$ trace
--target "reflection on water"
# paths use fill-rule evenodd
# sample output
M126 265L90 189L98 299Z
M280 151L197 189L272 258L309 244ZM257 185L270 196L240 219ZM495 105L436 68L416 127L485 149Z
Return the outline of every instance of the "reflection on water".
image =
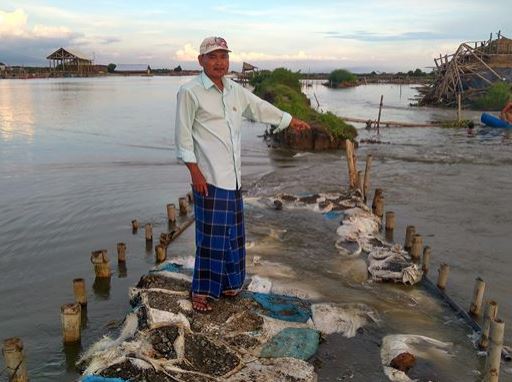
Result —
M153 245L145 241L143 228L132 233L130 222L136 218L141 224L152 223L155 238L169 230L165 206L188 192L190 179L186 169L175 162L173 150L173 121L177 87L188 79L151 77L13 81L0 81L0 131L9 130L9 138L0 132L0 215L3 219L0 228L0 305L9 308L0 310L0 334L22 337L25 341L32 380L72 380L77 374L71 369L74 351L63 351L57 318L59 306L73 299L71 279L84 277L89 292L97 298L90 299L82 340L83 349L107 333L106 322L124 317L129 308L127 292L154 263ZM499 299L504 320L512 318L512 307L508 298L509 232L512 227L508 204L512 198L510 172L512 149L510 134L478 127L476 137L468 137L464 130L429 129L382 129L382 139L390 144L360 146L360 157L370 152L374 157L371 184L385 189L386 207L395 210L397 217L396 241L402 242L406 224L414 224L432 248L433 270L442 260L451 262L449 289L457 300L468 305L477 271L489 281L486 295ZM263 266L255 270L269 273L285 288L306 287L314 297L327 301L365 303L375 308L383 320L378 332L421 334L454 343L456 358L446 360L447 375L453 376L453 369L470 372L478 363L466 337L468 333L447 309L420 289L360 283L349 272L334 250L336 222L311 211L279 211L247 204L247 239L254 244L248 250L249 257L261 256ZM281 192L301 194L341 189L346 183L346 164L340 152L298 154L287 150L270 150L258 137L266 127L246 122L243 133L243 158L244 186L254 198ZM358 118L376 118L380 94L384 94L383 120L423 121L455 116L452 111L407 107L415 91L408 85L400 89L394 85L361 87L339 91L315 85L307 92L315 92L323 109ZM111 278L95 280L88 255L96 248L106 248L113 254L119 241L126 242L128 255L125 267L120 264ZM194 253L193 229L188 230L173 243L169 257L183 258ZM30 139L22 138L30 125ZM361 130L361 138L374 133ZM12 301L24 301L13 306Z

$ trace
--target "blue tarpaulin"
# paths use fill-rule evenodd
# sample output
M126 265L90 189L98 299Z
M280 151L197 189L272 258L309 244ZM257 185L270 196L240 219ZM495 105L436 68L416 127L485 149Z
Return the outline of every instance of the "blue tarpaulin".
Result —
M319 332L315 330L306 328L286 328L273 337L262 349L260 356L266 358L270 358L291 357L299 359L306 360L313 356L317 351L319 343Z
M167 271L170 272L179 273L181 272L183 267L181 264L169 263L163 263L154 269L149 271L151 273L163 271Z
M85 376L80 379L81 382L129 382L125 380L120 378L110 378L93 375L87 375L89 376Z
M250 294L254 300L267 312L270 317L290 322L299 322L303 323L308 321L311 317L311 313L310 304L298 298L289 296L271 294L267 294L254 292Z

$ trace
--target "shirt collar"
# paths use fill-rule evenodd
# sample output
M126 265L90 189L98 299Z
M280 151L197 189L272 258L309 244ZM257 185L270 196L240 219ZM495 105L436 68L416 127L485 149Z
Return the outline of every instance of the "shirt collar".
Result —
M205 89L209 89L215 85L212 80L208 77L204 71L202 71L200 77L202 82ZM225 89L228 90L231 88L231 84L229 80L224 76L222 79L223 84Z

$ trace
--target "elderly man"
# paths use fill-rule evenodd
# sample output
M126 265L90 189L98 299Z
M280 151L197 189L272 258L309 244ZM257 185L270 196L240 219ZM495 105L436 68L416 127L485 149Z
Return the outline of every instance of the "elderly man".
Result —
M241 133L242 117L277 126L276 133L290 126L297 130L310 129L309 125L259 98L241 86L225 77L229 67L229 50L226 41L219 37L207 37L201 44L198 60L203 70L201 74L182 86L178 93L175 132L175 138L177 158L185 163L190 173L195 202L196 236L196 254L191 295L194 311L207 312L213 310L209 299L218 299L221 295L234 298L243 286L245 276L245 238L242 195L240 190L241 182Z

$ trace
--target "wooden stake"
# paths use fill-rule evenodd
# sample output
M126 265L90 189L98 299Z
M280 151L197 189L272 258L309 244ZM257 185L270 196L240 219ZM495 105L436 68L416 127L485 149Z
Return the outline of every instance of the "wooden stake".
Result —
M74 343L80 341L80 337L81 309L80 304L76 303L74 304L65 304L61 306L61 319L63 339L64 343Z
M364 176L363 189L363 193L365 202L366 202L368 193L369 192L370 182L370 173L372 161L372 155L367 155Z
M139 224L137 220L132 220L131 225L132 223L132 232L135 233L136 233L139 227Z
M495 320L497 316L498 312L498 305L496 301L490 300L487 304L484 316L484 320L483 322L481 335L478 346L482 350L487 350L489 343L489 334L490 330L491 322Z
M376 188L374 193L374 197L372 203L372 213L377 215L378 216L377 212L377 208L379 208L381 207L379 199L383 198L383 190L380 188Z
M97 278L105 278L110 277L111 273L110 266L106 248L101 250L93 251L91 254L91 262L94 266L95 272Z
M354 161L354 146L353 142L347 139L345 142L346 144L346 156L348 168L349 178L349 189L352 190L356 188L357 170Z
M193 192L188 192L186 196L187 196L187 200L189 205L195 204L194 203L194 201Z
M83 278L77 278L73 280L73 290L75 299L75 303L76 302L83 306L87 305L87 294L85 284L85 282Z
M179 200L179 205L180 215L182 216L186 216L188 212L188 202L186 197L180 197Z
M155 246L155 250L156 262L159 263L160 263L166 260L166 247L160 244L159 244Z
M410 225L406 227L406 232L404 246L404 250L409 252L412 246L412 241L416 231L415 230L415 226Z
M439 268L438 272L439 272L438 280L437 284L438 288L443 290L446 289L447 281L448 281L449 269L449 265L445 263L442 263Z
M487 357L485 370L484 381L489 382L498 382L499 378L499 374L501 361L501 356L503 345L504 329L505 323L500 319L496 319L492 321L491 320L490 333L489 349Z
M152 224L148 223L146 224L145 225L145 235L146 241L152 241L153 239Z
M485 282L479 277L477 277L475 281L475 285L474 289L473 298L472 302L470 306L469 313L474 316L479 316L481 309L484 295L485 287Z
M430 265L431 251L431 247L429 246L425 246L423 252L422 271L426 274L428 273Z
M7 373L7 377L9 382L28 382L28 375L26 366L26 362L23 349L23 343L21 339L17 337L9 338L3 341L3 353L5 364L5 369Z
M377 122L377 133L379 136L380 132L380 125L381 113L383 105L383 95L381 95L381 97L380 101L378 117Z
M423 246L423 239L421 235L420 234L416 234L413 236L410 254L413 261L415 262L419 262L421 258L421 253Z
M387 211L385 215L385 227L386 231L394 231L396 223L395 218L395 213L392 211Z
M457 93L457 119L459 123L462 119L462 107L461 96L461 92Z
M176 221L176 208L175 204L171 203L172 204L167 204L167 210L168 222L171 223L175 223Z
M357 188L359 189L364 201L365 196L364 191L364 176L363 171L358 171L357 174Z
M118 263L125 263L126 261L126 244L122 242L118 242L117 245Z

